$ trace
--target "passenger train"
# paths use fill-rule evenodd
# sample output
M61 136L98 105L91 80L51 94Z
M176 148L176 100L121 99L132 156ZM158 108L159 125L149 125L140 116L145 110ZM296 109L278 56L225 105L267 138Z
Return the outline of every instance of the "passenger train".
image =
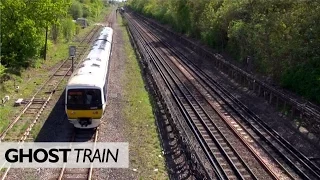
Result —
M73 124L77 128L94 128L100 125L100 120L103 116L106 107L107 101L107 93L108 91L107 86L112 46L113 29L109 27L104 27L92 46L90 51L86 58L82 61L78 68L74 71L69 80L66 87L65 102L65 110L68 117L69 122Z

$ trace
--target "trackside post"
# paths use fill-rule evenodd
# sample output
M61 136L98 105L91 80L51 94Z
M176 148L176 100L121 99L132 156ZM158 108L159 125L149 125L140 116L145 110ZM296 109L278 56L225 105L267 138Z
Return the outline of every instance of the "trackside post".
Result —
M76 47L74 46L69 46L69 57L71 57L72 63L72 68L71 69L73 74L74 66L74 58L76 54Z

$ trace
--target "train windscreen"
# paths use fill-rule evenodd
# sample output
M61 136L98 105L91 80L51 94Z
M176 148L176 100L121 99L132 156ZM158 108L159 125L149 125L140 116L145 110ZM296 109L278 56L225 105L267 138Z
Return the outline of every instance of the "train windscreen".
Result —
M101 109L102 107L101 95L101 91L97 89L71 89L66 93L68 94L67 99L67 108L70 109Z

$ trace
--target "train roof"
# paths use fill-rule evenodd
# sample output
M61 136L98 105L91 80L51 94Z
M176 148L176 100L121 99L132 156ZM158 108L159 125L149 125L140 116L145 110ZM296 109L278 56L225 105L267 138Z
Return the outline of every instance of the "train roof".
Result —
M111 47L113 30L109 27L105 27L97 38L92 46L91 50L85 59L80 64L78 69L75 70L68 82L67 87L77 87L82 86L80 87L86 86L95 87L93 86L99 87L103 86L105 82L108 69L110 55L111 51Z
M104 28L103 29L100 33L100 34L97 39L103 39L110 40L111 37L112 39L113 29L109 27L106 27Z

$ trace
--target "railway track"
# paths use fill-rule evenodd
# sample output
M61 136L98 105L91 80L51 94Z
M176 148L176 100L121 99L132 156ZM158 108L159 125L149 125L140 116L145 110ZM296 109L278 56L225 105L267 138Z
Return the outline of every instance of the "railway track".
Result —
M220 112L229 114L233 117L229 122L229 127L232 128L232 126L237 127L239 132L245 138L255 142L255 144L251 143L252 148L256 147L257 152L257 148L261 148L267 153L269 157L278 157L273 159L276 163L276 166L280 166L288 174L298 173L296 174L306 179L320 178L319 168L315 165L306 157L296 149L276 132L265 124L259 117L252 112L243 104L234 97L225 89L216 82L214 81L200 69L187 57L188 51L182 51L174 47L167 44L173 50L169 53L174 53L183 61L181 62L185 69L190 69L189 71L201 84L199 88L206 89L206 91L202 93L208 97L214 102L219 102L214 105L217 112ZM286 163L290 168L281 165Z
M168 45L168 41L164 41L156 37L152 40L147 40L146 34L151 36L148 30L143 32L135 32L137 37L144 42L144 48L147 49L148 56L152 57L152 61L162 75L162 78L167 80L166 85L171 88L171 93L175 94L176 100L180 102L181 108L189 117L189 124L193 129L204 149L212 149L212 142L215 138L215 144L223 144L222 146L216 145L216 150L220 149L221 155L225 154L230 155L232 151L237 152L230 146L226 146L229 141L222 141L227 137L223 137L226 132L221 132L219 137L219 128L213 128L213 121L217 122L217 119L212 120L213 114L209 115L210 109L220 116L228 126L251 152L272 178L276 179L285 177L289 179L299 176L305 179L309 179L318 178L318 167L315 166L305 158L289 144L264 124L257 120L257 116L252 113L240 102L226 91L205 74L201 69L197 69L195 65L185 56L186 52L181 52L172 46ZM253 174L249 167L242 163L242 167L239 165L244 161L236 160L229 160L234 158L225 159L229 164L229 168L223 168L219 167L219 163L212 161L211 163L217 171L218 176L222 179L236 177L240 179L247 178L256 178ZM167 47L173 49L162 54L156 51L155 42L166 44ZM173 58L163 58L167 54L172 54L184 60L184 63L177 60L169 65L167 62L172 61ZM174 73L180 71L192 85L189 85ZM144 28L140 28L132 22L130 26L133 32ZM263 155L272 159L271 163L261 158ZM218 159L214 154L209 152L207 156ZM233 174L228 174L229 169L233 170ZM231 106L235 103L238 107ZM228 169L227 173L222 170ZM246 122L246 118L251 119ZM225 164L222 160L220 164ZM272 172L277 168L277 172ZM248 169L245 173L243 169ZM144 24L140 21L139 25ZM221 90L218 93L216 89ZM240 123L239 119L244 121ZM283 166L284 161L287 164ZM171 67L175 67L174 71ZM264 145L262 141L266 141ZM287 166L290 166L289 171ZM272 167L273 171L269 168Z
M91 165L91 167L86 169L87 168L76 169L66 168L66 163L63 168L61 170L59 175L58 180L67 179L87 180L91 180L92 176L92 173L93 169ZM74 129L74 135L73 133L71 140L70 138L70 142L91 142L96 143L98 139L99 132L99 128L95 129Z
M208 113L204 108L205 104L200 98L199 94L194 94L196 91L191 90L182 83L181 76L180 77L166 64L164 58L159 64L156 60L161 59L156 57L164 57L151 48L150 47L149 55L154 59L153 63L155 63L156 67L166 81L167 86L171 88L174 95L181 108L188 116L188 122L201 143L201 145L206 152L208 157L210 160L212 165L217 172L217 176L222 179L257 179L253 172L239 155L235 149L213 121L212 117ZM140 36L147 42L144 44L151 44L143 36ZM148 52L149 48L145 46L145 47Z
M107 26L113 28L114 18L115 20L116 14L116 10L112 10L112 11L108 18L107 22Z

